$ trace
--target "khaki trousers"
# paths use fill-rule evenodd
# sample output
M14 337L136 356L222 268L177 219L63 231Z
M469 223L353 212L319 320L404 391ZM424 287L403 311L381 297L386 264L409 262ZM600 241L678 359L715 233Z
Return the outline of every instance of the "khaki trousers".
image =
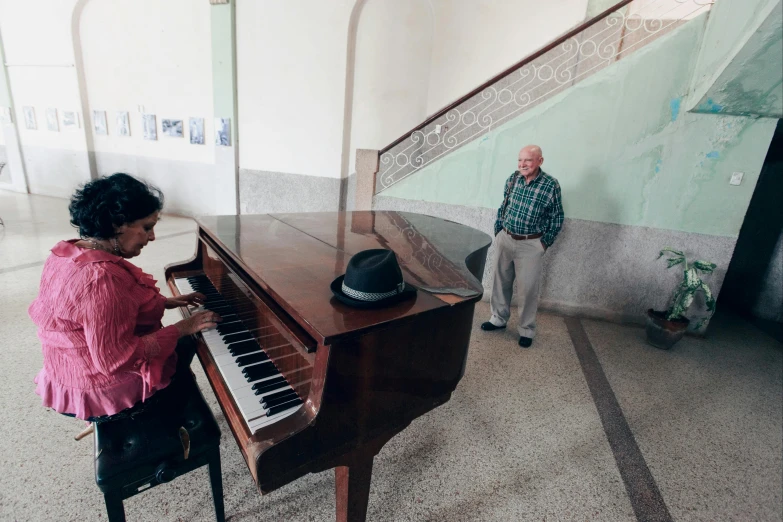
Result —
M525 240L514 240L505 230L501 230L495 239L494 279L490 303L492 316L489 321L496 326L503 326L508 322L514 281L516 279L517 287L519 319L518 330L520 336L535 338L535 322L540 292L543 257L545 250L540 238Z

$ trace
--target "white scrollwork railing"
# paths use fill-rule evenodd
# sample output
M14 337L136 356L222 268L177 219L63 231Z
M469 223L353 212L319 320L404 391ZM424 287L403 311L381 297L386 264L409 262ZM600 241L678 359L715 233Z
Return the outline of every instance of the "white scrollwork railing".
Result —
M708 10L715 0L635 0L591 23L531 61L523 61L521 65L476 94L415 130L393 146L381 152L375 192L379 193L441 157L497 127L523 112L557 94L691 19Z

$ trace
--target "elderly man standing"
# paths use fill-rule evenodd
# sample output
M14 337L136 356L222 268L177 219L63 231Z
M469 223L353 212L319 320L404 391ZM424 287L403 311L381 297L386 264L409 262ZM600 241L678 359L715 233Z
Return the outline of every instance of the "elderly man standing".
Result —
M518 285L519 316L518 329L520 346L526 348L531 345L535 334L535 322L538 304L544 252L552 245L563 224L564 218L560 187L557 180L542 171L543 157L540 146L530 145L521 149L518 158L518 169L506 181L503 202L498 211L495 226L495 270L491 300L491 319L481 325L482 330L491 331L505 328L510 315L510 304L515 277Z

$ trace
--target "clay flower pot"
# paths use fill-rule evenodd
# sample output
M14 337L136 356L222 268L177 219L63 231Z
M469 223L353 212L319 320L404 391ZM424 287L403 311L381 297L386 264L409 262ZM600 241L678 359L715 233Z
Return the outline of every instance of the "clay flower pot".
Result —
M648 343L660 349L669 349L681 339L685 333L690 321L685 318L679 318L670 321L666 319L666 313L663 311L655 311L649 308L647 312L646 329L646 334Z

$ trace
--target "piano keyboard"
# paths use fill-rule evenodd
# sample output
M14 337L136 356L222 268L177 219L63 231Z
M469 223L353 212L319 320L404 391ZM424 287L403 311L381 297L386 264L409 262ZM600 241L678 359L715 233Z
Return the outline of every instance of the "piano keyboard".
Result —
M273 335L270 326L249 330L241 320L241 314L236 313L230 302L230 296L222 296L205 275L191 277L175 279L175 284L182 295L199 291L207 297L204 305L191 311L211 310L221 315L223 321L214 329L202 332L204 340L221 374L251 433L291 415L300 408L303 402L265 352L278 346L263 346L266 332L270 338L280 339Z

